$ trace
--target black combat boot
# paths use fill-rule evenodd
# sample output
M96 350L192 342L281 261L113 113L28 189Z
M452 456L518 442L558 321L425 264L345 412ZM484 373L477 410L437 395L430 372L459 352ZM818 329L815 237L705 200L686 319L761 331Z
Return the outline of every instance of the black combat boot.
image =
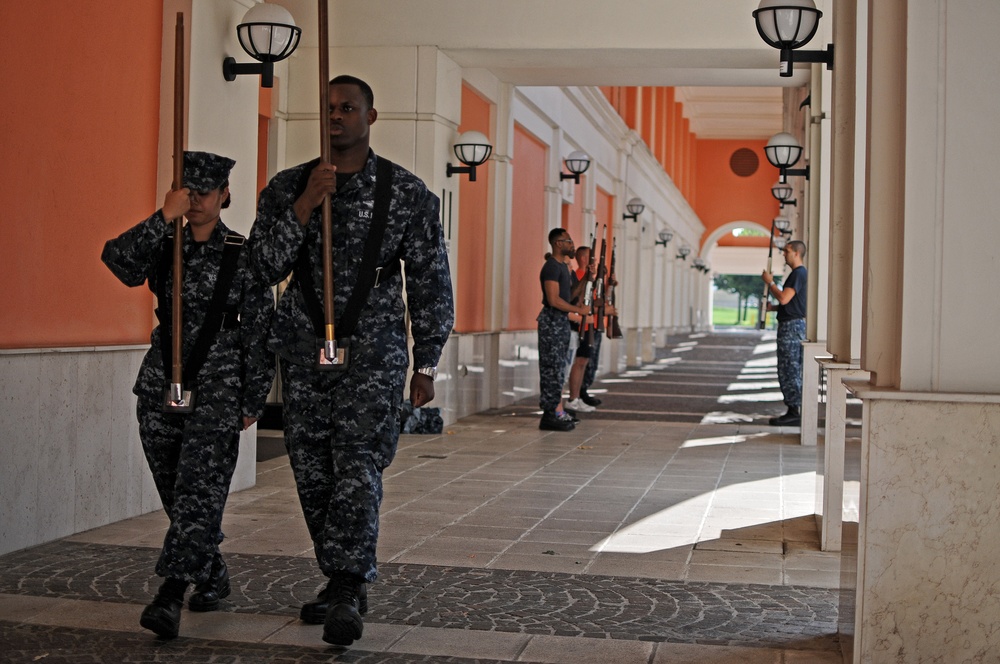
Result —
M217 609L221 600L229 596L231 592L231 586L227 567L220 554L214 559L209 579L196 585L194 591L188 601L190 611L202 612L213 611Z
M363 631L363 623L360 611L360 595L363 582L358 578L348 574L339 574L332 577L328 586L327 595L329 606L324 622L323 641L336 645L345 646L351 645L354 641L361 638Z
M140 618L140 625L163 638L170 639L176 638L179 630L180 616L188 583L177 579L166 579L161 585L154 599L143 611Z
M801 426L801 415L798 407L789 407L787 412L783 415L769 419L769 425L774 426Z
M560 431L570 431L575 428L575 424L572 418L564 412L560 415L550 411L545 411L540 420L539 429L543 430Z
M300 619L307 624L324 624L329 607L328 594L329 596L330 584L319 592L316 599L306 603L302 607L300 611ZM361 616L365 616L368 611L368 607L367 584L361 584L359 599L359 612Z

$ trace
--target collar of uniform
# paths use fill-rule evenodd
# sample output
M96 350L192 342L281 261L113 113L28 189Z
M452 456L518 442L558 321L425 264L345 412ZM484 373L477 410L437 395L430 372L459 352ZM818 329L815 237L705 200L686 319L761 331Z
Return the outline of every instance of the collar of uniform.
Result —
M219 252L223 251L226 237L230 231L225 225L220 218L213 229L212 233L209 238L204 244L206 247ZM192 233L189 225L185 224L183 228L183 239L185 244L194 243ZM173 233L169 233L167 237L172 237Z
M374 187L376 178L377 159L373 150L369 149L367 160L363 169L345 185L344 191L350 191L360 186L370 187Z

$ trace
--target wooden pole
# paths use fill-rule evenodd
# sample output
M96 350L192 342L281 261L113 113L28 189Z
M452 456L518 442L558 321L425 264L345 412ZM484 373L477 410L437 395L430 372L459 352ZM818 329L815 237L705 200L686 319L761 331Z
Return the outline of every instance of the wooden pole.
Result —
M183 241L182 233L184 217L180 216L173 220L174 232L172 302L172 350L171 385L173 397L182 398L179 387L182 382L182 321ZM173 176L172 189L177 190L183 188L184 140L184 26L183 13L178 11L176 21L175 44L173 130Z
M322 201L322 245L323 295L325 334L324 354L327 361L332 362L336 360L336 347L334 323L334 280L332 260L332 215L330 198L328 194ZM329 61L328 10L328 0L318 0L319 60L319 80L320 154L322 163L330 163Z

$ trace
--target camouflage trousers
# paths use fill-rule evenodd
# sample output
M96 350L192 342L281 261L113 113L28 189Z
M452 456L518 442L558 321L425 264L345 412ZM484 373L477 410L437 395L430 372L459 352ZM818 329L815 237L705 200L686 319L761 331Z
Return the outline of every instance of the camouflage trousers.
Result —
M382 474L395 455L399 433L399 414L406 369L366 369L355 364L345 373L324 371L283 361L280 365L283 384L283 412L285 440L301 506L320 569L327 576L345 573L373 582L377 576L376 551L379 529L379 511L383 495Z
M223 536L220 525L239 451L240 411L239 398L235 392L218 382L199 386L195 410L188 414L169 414L162 411L160 399L153 399L146 395L140 395L137 408L141 443L160 498L170 522L155 571L158 576L198 583L208 579Z
M785 405L789 407L800 408L802 397L802 375L803 353L801 344L805 339L805 319L796 319L788 321L779 322L777 333L777 370L780 388L784 398Z
M545 412L555 412L561 400L562 390L566 378L567 360L571 331L567 313L545 306L537 318L540 386L539 406Z
M599 363L601 343L604 335L595 331L590 358L586 367L581 385L581 393L586 393L595 380L597 370Z

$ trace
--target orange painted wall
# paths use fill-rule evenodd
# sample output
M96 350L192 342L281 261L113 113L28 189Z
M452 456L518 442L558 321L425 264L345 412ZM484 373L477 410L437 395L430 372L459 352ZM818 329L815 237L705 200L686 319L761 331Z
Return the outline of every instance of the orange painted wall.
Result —
M487 238L489 234L487 216L490 179L490 169L488 161L485 166L477 169L476 182L470 182L466 176L460 175L458 217L459 224L456 299L456 332L477 332L486 330L486 308ZM491 121L491 104L467 86L462 86L462 119L458 132L479 131L492 140Z
M735 221L754 221L768 229L779 208L778 203L771 194L770 188L777 179L777 172L766 160L763 153L764 140L694 140L694 149L697 154L694 183L698 197L692 208L707 227L702 241L720 226ZM741 148L752 149L759 158L758 170L747 178L734 174L730 166L730 159L734 152ZM766 239L759 242L752 238L734 239L725 243L742 246L766 246Z
M515 125L512 164L511 250L508 268L509 280L509 312L506 330L525 330L537 328L536 319L541 307L541 289L539 274L544 261L543 257L549 246L547 240L549 229L545 222L546 146L519 125Z
M4 158L0 162L0 284L0 348L14 348L147 343L152 323L152 297L147 289L129 289L116 280L99 260L104 242L155 211L161 44L162 6L160 1L96 0L69 3L64 0L33 0L29 2L4 2L0 15L7 43L0 67L6 93L0 120L0 139Z

